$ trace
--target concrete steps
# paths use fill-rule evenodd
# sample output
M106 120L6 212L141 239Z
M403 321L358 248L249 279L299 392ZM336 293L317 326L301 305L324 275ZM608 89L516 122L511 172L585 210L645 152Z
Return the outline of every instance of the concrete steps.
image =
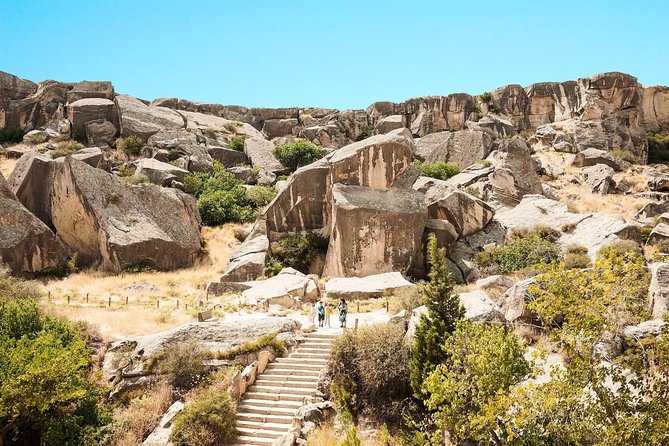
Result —
M317 390L319 375L328 362L331 344L338 335L336 332L316 332L305 335L305 340L288 358L278 358L276 362L270 363L262 374L257 377L256 381L247 391L239 402L236 415L238 434L237 445L253 445L258 446L271 445L274 440L288 433L298 410L315 396Z

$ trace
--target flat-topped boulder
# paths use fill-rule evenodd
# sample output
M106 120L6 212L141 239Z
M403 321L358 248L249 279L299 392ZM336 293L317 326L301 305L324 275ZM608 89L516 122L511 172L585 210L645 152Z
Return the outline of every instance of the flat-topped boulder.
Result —
M598 164L602 164L608 166L616 171L620 170L619 162L610 154L606 151L593 148L588 148L576 154L572 163L575 167L583 167L594 166Z
M183 128L185 126L184 119L180 114L173 110L163 107L147 105L138 99L127 95L117 95L114 100L118 109L120 125L120 132L123 137L133 135L137 136L146 141L149 137L162 130Z
M363 276L395 271L407 274L415 265L417 255L421 252L423 231L427 217L427 210L422 193L413 190L383 189L335 184L332 189L332 214L331 235L323 275L332 277Z
M337 299L344 298L348 300L365 300L373 298L378 298L395 295L398 291L414 288L418 286L405 279L401 273L397 272L390 272L388 273L378 274L361 277L338 277L332 278L325 283L325 293L328 298L333 298Z
M94 121L115 121L116 109L113 101L109 99L99 98L85 98L67 105L68 119L74 128L84 129L87 122Z
M136 162L136 169L135 174L138 175L142 174L147 176L152 183L163 186L169 186L173 180L183 182L184 177L189 173L189 171L164 162L159 161L153 158L144 158Z
M454 132L439 132L427 135L420 139L416 144L418 153L425 155L425 161L432 163L439 161L446 162L452 162L458 164L461 168L465 168L475 163L488 157L493 147L493 138L489 133L477 130L462 130Z
M303 302L309 301L313 302L318 299L318 288L314 280L299 272L291 268L284 268L280 273L265 280L245 283L251 287L243 291L240 297L240 304L262 307L267 308L271 305L280 305L286 308L301 308Z
M0 172L0 264L6 264L13 274L25 277L32 277L41 273L45 273L63 266L70 252L57 236L39 219L23 206L11 190L4 176Z
M404 120L404 116L400 115L392 115L387 117L380 119L377 123L375 127L375 132L378 134L384 134L394 130L401 129L406 127Z
M117 176L95 168L68 156L56 171L52 191L51 216L54 227L67 245L82 256L101 266L104 270L117 271L138 264L147 264L159 269L170 269L192 265L202 249L203 241L200 232L201 221L193 197L177 190L147 185L128 187Z

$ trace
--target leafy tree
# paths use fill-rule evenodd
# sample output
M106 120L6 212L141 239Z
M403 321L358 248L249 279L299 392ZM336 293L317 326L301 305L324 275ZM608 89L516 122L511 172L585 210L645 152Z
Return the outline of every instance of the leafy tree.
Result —
M445 180L460 173L461 169L459 165L455 163L438 161L433 163L415 161L414 164L419 171L420 175L442 180Z
M299 167L307 165L312 163L323 157L321 148L314 144L306 140L297 140L291 143L282 144L277 146L273 149L273 153L281 163L292 171L295 171Z
M329 239L313 232L309 232L305 234L287 234L279 238L277 242L272 244L272 253L275 259L281 263L284 267L290 267L307 274L309 267L319 254L327 251Z
M481 410L501 392L507 391L510 386L519 382L530 372L530 366L523 356L524 348L513 333L508 333L503 326L482 324L460 321L452 336L445 341L443 349L447 359L430 374L424 384L424 389L429 396L426 402L428 409L435 411L434 418L439 429L438 438L445 434L456 444L470 440L485 443L491 438L496 436L495 428L477 426L477 419Z
M410 364L411 372L411 385L415 395L422 399L425 395L423 391L423 383L426 377L440 364L447 360L448 354L443 348L445 341L455 329L457 321L463 318L465 310L460 303L459 296L453 292L453 282L447 269L445 258L445 250L438 247L436 235L430 234L427 245L427 257L430 268L428 276L428 282L422 286L421 290L428 313L421 315L420 323L416 326L414 341L411 351L412 355Z

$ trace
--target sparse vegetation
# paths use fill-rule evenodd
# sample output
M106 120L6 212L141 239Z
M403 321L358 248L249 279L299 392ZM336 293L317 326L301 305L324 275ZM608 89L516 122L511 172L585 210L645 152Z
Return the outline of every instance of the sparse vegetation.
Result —
M492 100L492 94L489 92L484 92L481 96L481 101L484 103L489 104Z
M638 156L634 154L629 150L615 149L610 152L613 157L629 162L633 164L640 164L641 162Z
M652 133L647 134L648 148L648 159L649 163L665 163L669 162L669 135L660 135Z
M514 232L509 242L502 246L493 247L476 254L475 261L480 267L491 273L507 274L544 263L549 263L563 260L562 252L555 242L561 236L559 232L544 226L536 226L528 230Z
M163 353L157 364L158 372L166 376L167 380L175 387L181 389L189 389L194 387L205 377L207 372L204 362L208 357L208 351L195 340L184 342L172 345Z
M118 138L116 141L116 149L124 153L129 156L137 156L144 144L143 140L137 136L132 135L122 138Z
M293 172L298 168L312 163L322 158L323 154L320 147L306 140L299 139L291 143L282 144L277 146L272 150L277 159L287 168Z
M228 391L213 388L196 393L195 397L185 406L184 410L175 417L173 430L170 438L175 446L209 446L232 445L237 436L235 412L237 406Z
M139 174L135 174L128 176L123 177L124 183L127 185L137 185L141 184L150 183L150 180L145 174L141 173Z
M587 268L591 265L591 261L588 255L588 250L585 246L573 244L566 247L565 251L564 260L564 267L567 269L580 269Z
M455 163L438 161L433 163L414 161L413 164L419 171L420 175L442 180L445 180L460 173L461 169L459 165Z
M238 135L233 137L232 137L229 143L228 144L228 149L238 151L244 151L245 143L246 138L247 140L247 135Z
M374 125L372 124L367 124L362 127L362 129L361 134L358 140L362 140L366 139L370 137L374 134Z
M61 142L56 145L56 149L48 152L52 159L54 159L65 156L70 155L84 148L83 144L73 140L67 140Z
M246 343L222 352L216 352L210 355L211 359L226 360L230 360L240 356L258 352L264 349L269 349L276 356L280 357L284 356L287 352L285 345L283 342L276 339L277 333L274 333L265 335L252 342Z

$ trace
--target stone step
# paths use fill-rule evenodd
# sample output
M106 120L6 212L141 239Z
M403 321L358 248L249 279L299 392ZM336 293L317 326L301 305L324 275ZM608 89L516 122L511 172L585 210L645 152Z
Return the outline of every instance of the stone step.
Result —
M281 379L265 379L265 377L261 377L261 379L256 380L255 385L260 386L269 387L269 386L286 388L287 389L293 388L300 389L313 389L315 390L318 386L318 380L308 381L301 381L291 380L290 377L284 377Z
M252 421L237 419L237 426L240 427L252 429L265 429L275 431L288 431L292 427L292 423L277 423L257 421Z
M300 346L314 347L325 348L331 348L332 346L332 342L323 340L305 340L304 342L299 345Z
M323 341L332 342L340 336L337 334L331 334L313 333L309 333L304 336L305 341L306 340L318 340Z
M245 413L251 413L264 415L268 415L285 416L292 417L296 414L297 408L288 408L268 407L252 405L248 404L243 400L239 406L238 405L238 410Z
M276 370L289 370L291 369L296 371L305 372L301 374L313 374L313 372L319 372L325 367L326 363L319 364L309 363L303 363L295 361L289 362L276 362L272 363L267 366L266 371L269 372Z
M315 394L315 388L277 385L272 385L254 384L247 389L247 392L254 392L276 394L278 393L285 394L307 396L311 396Z
M244 398L265 400L278 401L293 401L302 403L303 404L313 396L310 394L303 394L284 392L269 392L251 391L244 394Z
M328 358L309 358L291 357L286 358L279 358L271 365L274 366L308 367L309 368L305 370L319 370L325 367L328 362Z
M287 433L289 429L281 430L270 430L269 427L262 428L260 429L256 428L238 427L238 435L243 436L259 438L258 437L264 438L275 439Z
M292 408L295 410L299 409L303 404L301 401L279 400L271 400L247 398L243 398L240 402L243 406L263 407L278 408L284 408L288 409Z
M301 345L296 351L296 353L312 353L325 354L330 355L331 351L331 348L327 347L320 348L315 346L307 346Z
M318 359L322 359L328 361L330 357L330 353L310 352L304 352L299 350L290 355L290 358Z
M292 416L280 415L260 414L256 413L244 412L238 412L236 415L236 419L241 422L266 423L281 424L285 424L292 425L293 420Z
M275 439L273 437L272 439L260 437L238 436L236 442L237 440L237 445L249 445L260 446L269 445L271 446Z
M274 367L271 369L267 369L263 374L259 375L260 377L280 375L295 377L295 379L301 379L309 381L312 380L318 380L321 370L303 370L298 368L292 367Z

